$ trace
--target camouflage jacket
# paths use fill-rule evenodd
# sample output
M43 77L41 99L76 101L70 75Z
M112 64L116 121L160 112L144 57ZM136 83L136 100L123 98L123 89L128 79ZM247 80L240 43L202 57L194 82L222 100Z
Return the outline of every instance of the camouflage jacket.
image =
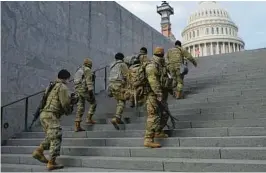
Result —
M49 94L45 105L42 111L45 112L51 112L55 114L58 119L63 115L66 114L66 115L70 114L72 110L71 103L71 99L70 94L68 88L64 82L62 80L58 79L54 82L56 82L55 86ZM45 92L47 93L47 92L48 87Z
M128 67L122 60L118 60L113 62L110 64L110 70L109 79L110 83L115 83L126 84L128 75Z
M153 56L152 60L147 64L145 69L146 73L146 77L147 77L150 88L153 93L157 95L161 95L166 88L168 84L168 78L167 69L163 61L162 63L162 59L156 56Z
M184 58L188 60L194 64L194 65L198 63L196 61L189 52L183 48L178 46L175 47L170 49L169 49L165 58L166 60L167 65L168 65L172 66L170 65L176 66L176 63L178 67L182 64L184 63Z
M92 91L93 89L93 74L91 68L88 67L83 65L81 68L82 68L83 72L83 77L80 83L75 84L75 87L78 92L83 92Z

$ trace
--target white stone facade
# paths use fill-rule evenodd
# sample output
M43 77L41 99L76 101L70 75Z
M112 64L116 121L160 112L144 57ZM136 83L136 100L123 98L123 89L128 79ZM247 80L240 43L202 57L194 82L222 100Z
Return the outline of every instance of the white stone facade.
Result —
M225 10L218 6L217 2L211 1L202 1L198 10L191 15L188 22L188 26L183 30L182 34L183 42L182 46L188 50L193 56L204 56L234 52L244 50L245 44L243 40L238 36L238 28L234 22L231 19L229 15ZM199 54L196 54L197 50L199 50Z

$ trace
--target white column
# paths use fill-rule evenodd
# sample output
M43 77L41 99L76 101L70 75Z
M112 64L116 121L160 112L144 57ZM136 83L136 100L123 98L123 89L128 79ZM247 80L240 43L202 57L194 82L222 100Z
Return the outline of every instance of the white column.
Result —
M216 54L219 54L219 42L215 43L217 44L216 47Z
M208 44L204 43L204 55L207 56L207 45Z
M236 46L234 42L233 45L234 52L236 52Z
M228 42L229 52L230 54L231 52L231 46L230 42Z
M226 53L225 50L225 42L223 42L223 49L222 53Z
M210 47L211 51L211 55L213 55L213 45L211 41L211 49Z
M195 45L193 45L193 57L195 57Z
M241 51L241 48L239 43L238 48L239 46L239 51Z

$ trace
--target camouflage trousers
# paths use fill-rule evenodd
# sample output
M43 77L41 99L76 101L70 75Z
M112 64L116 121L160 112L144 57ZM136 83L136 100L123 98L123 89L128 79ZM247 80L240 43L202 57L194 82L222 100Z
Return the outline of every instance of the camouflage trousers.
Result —
M130 96L129 92L124 85L117 83L110 83L109 87L110 93L116 100L117 102L116 108L116 112L115 116L118 118L122 118L122 116L125 106L126 100L128 100Z
M75 122L81 122L82 120L83 115L85 110L85 102L87 101L90 105L90 107L87 115L87 119L91 119L92 117L95 113L97 105L97 103L94 95L90 96L89 97L89 93L85 93L77 92L79 96L79 99L77 105L77 109Z
M145 139L153 139L155 134L155 133L159 133L163 130L166 125L169 118L169 116L164 110L164 109L168 109L167 99L168 97L168 93L166 92L163 93L162 103L164 107L163 109L161 104L160 106L159 103L157 100L156 96L152 95L148 95L146 104L147 106L147 114L148 114L145 131Z
M169 118L169 114L168 116L167 111L169 111L168 104L167 99L168 101L168 92L166 89L164 92L163 90L162 101L162 105L159 106L160 120L160 127L158 131L159 132L161 132L167 124Z
M41 142L40 146L45 150L49 150L50 154L51 159L52 158L60 156L60 152L62 139L62 129L60 126L60 121L53 113L49 112L42 112L40 116L40 121L42 126L45 133L45 138L43 142Z
M183 88L184 82L183 83L184 76L180 74L180 69L176 67L170 66L169 67L169 71L173 79L173 89L177 91L178 92L182 92Z

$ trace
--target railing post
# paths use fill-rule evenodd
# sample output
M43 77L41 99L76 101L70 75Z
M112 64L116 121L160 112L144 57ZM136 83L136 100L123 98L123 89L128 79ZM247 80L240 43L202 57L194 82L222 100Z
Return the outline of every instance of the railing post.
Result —
M3 107L1 107L1 122L2 124L1 125L3 126Z
M27 133L28 129L28 96L25 101L25 117L24 128Z
M106 91L107 87L107 67L104 68L105 72L104 70L105 74L104 78L105 86L104 88Z

